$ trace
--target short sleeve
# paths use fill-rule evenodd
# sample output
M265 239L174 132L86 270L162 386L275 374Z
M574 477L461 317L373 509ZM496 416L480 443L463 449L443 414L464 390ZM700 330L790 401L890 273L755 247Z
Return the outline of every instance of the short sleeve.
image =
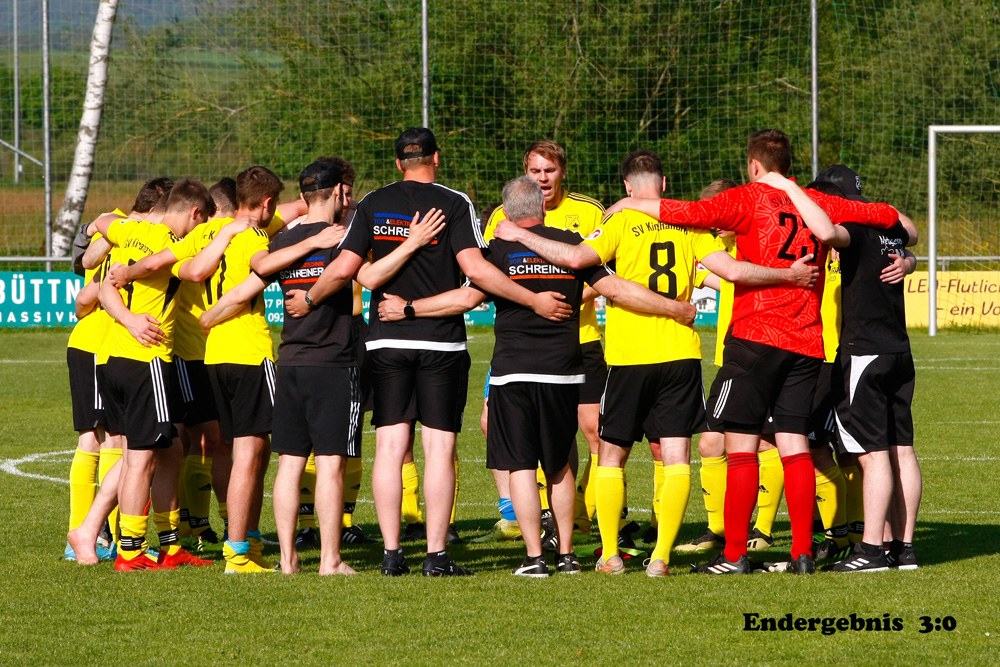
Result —
M603 225L599 226L584 239L583 243L593 249L599 256L603 264L615 259L620 244L622 231L625 221L625 216L621 214L614 214Z
M136 224L135 220L124 219L120 219L113 222L108 226L107 233L107 239L112 245L120 247L132 232Z
M710 232L698 230L693 232L695 236L693 247L696 259L700 261L705 257L715 252L720 251L726 252L726 248L722 240L714 236Z
M445 222L450 228L449 241L452 252L456 256L464 250L471 248L484 248L486 244L476 222L475 212L471 203L467 198L461 196L452 208L452 214Z
M363 258L368 257L373 242L372 231L373 220L370 196L366 196L359 204L355 214L347 231L339 246L341 250L348 250Z
M488 243L493 240L496 228L500 221L504 219L506 216L503 205L495 207L487 221L486 227L483 233L484 241Z
M592 286L597 282L612 274L606 265L599 264L574 271L577 277Z
M265 230L268 236L269 237L273 237L285 226L285 222L279 210L276 209L272 218Z

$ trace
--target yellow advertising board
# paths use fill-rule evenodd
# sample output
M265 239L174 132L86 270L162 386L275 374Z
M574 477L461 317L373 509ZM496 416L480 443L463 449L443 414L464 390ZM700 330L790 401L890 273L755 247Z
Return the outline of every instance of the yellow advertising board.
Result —
M1000 271L952 271L937 273L938 286L937 293L937 323L938 327L961 326L984 327L1000 327ZM928 307L928 287L929 279L927 271L916 271L905 279L905 300L907 327L929 327Z

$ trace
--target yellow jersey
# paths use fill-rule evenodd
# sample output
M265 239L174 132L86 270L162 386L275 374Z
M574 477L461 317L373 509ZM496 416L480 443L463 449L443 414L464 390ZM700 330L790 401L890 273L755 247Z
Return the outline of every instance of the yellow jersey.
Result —
M716 345L714 362L716 366L722 367L725 338L728 331L732 316L735 290L734 284L728 281L720 279L721 287L717 300L717 312L718 316ZM735 234L721 240L728 253L735 259L737 255L736 241Z
M824 345L825 363L831 363L835 361L839 345L842 316L841 301L841 274L839 258L834 260L832 251L827 258L825 282L821 304L822 335Z
M259 293L234 316L212 328L206 341L205 364L219 364L226 363L258 366L265 359L274 360L273 345L265 313L265 298ZM205 304L210 307L231 289L245 280L252 271L250 259L259 252L268 250L268 235L266 229L250 228L233 237L213 275L209 278L205 295Z
M218 298L208 301L211 277L202 283L183 282L178 295L179 300L175 326L174 355L188 361L204 361L206 353L207 338L199 324L199 318ZM179 264L193 257L210 243L223 226L234 220L231 216L212 219L194 228L184 239L184 245L174 252ZM266 230L269 237L277 233L285 225L280 213L276 211Z
M145 347L134 338L122 324L115 322L110 326L108 355L140 361L149 362L158 357L165 362L171 362L173 347L173 327L177 301L176 296L181 283L176 270L178 265L174 264L170 272L160 271L132 282L120 291L126 306L131 312L138 314L149 314L159 322L159 327L164 333L163 344ZM131 265L148 256L167 248L174 248L181 242L166 225L128 219L112 222L107 231L107 239L114 247L113 261Z
M107 334L108 328L112 320L99 302L96 308L81 319L74 327L68 342L68 347L92 353L98 353ZM85 287L92 282L102 283L109 270L111 263L111 254L110 251L103 261L95 268L85 271L83 286ZM91 244L104 236L98 232L92 237Z
M544 225L573 231L585 238L601 225L604 212L604 208L598 201L577 193L565 192L562 200L554 209L545 211ZM580 312L580 343L599 341L601 337L597 319L595 304L593 300L582 305ZM487 244L493 239L496 225L506 217L503 207L499 206L493 212L488 220L484 234L484 239Z
M585 239L584 243L593 248L605 263L615 260L617 274L625 279L634 281L671 299L689 301L693 292L697 263L710 254L726 248L707 230L671 225L636 211L626 210L614 215ZM631 310L611 302L608 307L606 329L607 347L605 357L609 365L640 365L701 358L700 338L695 330L670 318Z

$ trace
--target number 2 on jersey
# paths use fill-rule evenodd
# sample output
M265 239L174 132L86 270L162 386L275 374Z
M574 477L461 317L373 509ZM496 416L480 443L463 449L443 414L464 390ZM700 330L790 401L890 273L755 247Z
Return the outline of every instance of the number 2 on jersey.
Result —
M783 212L779 214L779 225L784 228L790 227L789 233L782 247L778 253L779 258L794 262L799 258L793 253L788 251L799 229L799 224L798 219L794 214ZM813 247L812 251L813 259L810 263L815 263L819 253L819 244L815 236L810 233L808 240L812 243ZM801 256L804 257L808 252L804 245L801 249Z
M653 271L648 280L648 286L650 290L659 293L668 298L673 299L677 297L678 285L677 277L672 271L676 263L675 243L668 241L650 244L649 266ZM667 286L666 290L659 289L659 281L661 277L665 277L667 281Z

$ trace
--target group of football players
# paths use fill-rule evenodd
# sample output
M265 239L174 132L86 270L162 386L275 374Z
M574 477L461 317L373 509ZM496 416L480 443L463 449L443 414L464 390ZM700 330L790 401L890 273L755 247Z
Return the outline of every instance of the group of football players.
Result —
M829 168L803 189L786 177L792 164L789 137L775 129L749 137L745 186L720 178L695 203L664 199L663 163L651 150L633 150L620 166L627 197L609 208L565 188L566 153L555 141L534 142L523 154L524 175L505 184L502 204L481 224L469 196L436 183L441 155L431 130L410 127L395 142L399 180L352 202L355 169L341 158L320 158L301 171L298 200L278 206L283 184L272 171L257 165L207 188L197 180L152 179L142 188L131 211L104 214L80 230L79 263L86 276L67 353L78 446L70 472L70 522L65 556L86 565L110 558L121 571L212 565L196 554L221 546L228 573L302 571L296 545L320 545L320 574L354 574L341 557L340 543L374 542L352 520L361 484L361 427L369 409L376 439L371 486L383 545L382 575L408 574L402 542L426 538L425 577L472 574L449 557L446 546L462 541L455 528L459 470L456 443L466 405L470 364L463 313L491 299L496 306L495 339L481 420L501 518L483 540L523 539L527 555L515 576L549 576L545 551L555 552L555 572L580 573L573 536L600 528L597 572L620 574L637 550L627 504L625 466L634 443L649 440L655 466L652 521L642 540L654 546L644 569L651 578L669 575L670 551L722 551L695 572L728 575L766 569L808 574L824 559L835 572L917 568L912 542L921 489L910 411L914 374L903 310L902 279L915 267L913 222L889 205L869 203L861 194L861 179L842 164ZM718 372L706 402L692 294L701 285L719 290ZM691 493L691 437L699 434L700 478L709 530L690 544L675 545ZM791 555L774 563L751 563L746 552L773 546L772 526L783 490L792 530ZM272 501L281 562L265 559L260 523L270 453L279 454ZM274 353L263 293L272 282L280 286L285 313L278 355ZM424 462L422 514L413 451L418 422ZM208 521L213 491L226 529L220 539ZM594 303L607 299L603 347ZM576 432L588 443L589 456L581 472ZM150 512L158 534L157 551L146 543ZM367 323L361 312L361 287L372 290Z

